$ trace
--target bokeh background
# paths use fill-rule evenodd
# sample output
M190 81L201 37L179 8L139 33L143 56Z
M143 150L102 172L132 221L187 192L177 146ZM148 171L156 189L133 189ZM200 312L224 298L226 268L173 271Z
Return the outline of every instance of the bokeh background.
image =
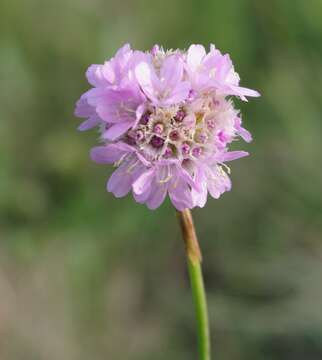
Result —
M134 202L131 197L117 200L105 191L105 179L112 169L90 163L88 152L97 139L97 132L77 133L78 120L73 115L74 102L89 87L83 74L90 63L101 63L126 42L139 49L149 49L156 42L168 48L187 48L190 43L214 44L222 50L231 54L244 86L258 89L263 96L241 105L246 127L253 133L254 141L248 145L239 141L237 146L250 152L250 157L232 163L233 190L218 200L209 200L207 207L193 211L204 255L204 269L210 309L213 351L217 360L322 360L322 141L322 0L273 0L269 1L249 0L202 1L172 0L155 1L57 0L0 0L0 276L0 360L99 360L103 359L120 360L197 360L193 306L187 277L183 247L174 211L169 202L153 212Z

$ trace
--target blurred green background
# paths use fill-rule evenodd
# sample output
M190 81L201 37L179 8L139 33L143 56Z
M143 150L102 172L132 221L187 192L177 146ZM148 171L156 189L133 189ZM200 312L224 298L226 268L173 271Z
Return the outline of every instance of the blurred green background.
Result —
M139 49L149 49L156 42L167 48L187 48L190 43L215 44L223 51L230 53L242 78L242 85L260 90L262 97L240 105L243 111L245 126L253 133L254 141L248 145L240 141L237 146L252 153L250 157L232 163L233 190L217 201L209 199L206 208L194 210L194 214L204 256L204 269L209 301L214 359L229 360L322 360L322 169L321 165L322 105L322 0L282 0L196 1L172 0L154 1L54 0L0 0L0 272L0 360L81 360L85 359L140 360L197 360L194 315L182 243L173 208L168 202L155 212L133 202L131 196L118 200L105 191L105 180L111 169L93 164L87 154L98 138L96 132L79 133L75 130L80 121L73 116L74 102L88 87L84 74L89 63L101 63L126 42Z

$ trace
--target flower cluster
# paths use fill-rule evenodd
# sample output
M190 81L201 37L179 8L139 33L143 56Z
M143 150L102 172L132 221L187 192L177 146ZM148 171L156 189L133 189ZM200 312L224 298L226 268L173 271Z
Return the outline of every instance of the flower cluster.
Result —
M191 45L187 51L173 50L165 51L157 45L149 52L134 51L126 43L112 59L101 65L91 65L86 74L88 81L93 87L81 96L76 106L75 115L86 119L78 128L83 131L98 126L102 145L91 149L91 158L98 163L113 164L117 168L108 181L106 189L117 197L125 196L132 190L135 200L140 203L145 203L151 210L159 207L168 194L174 206L179 210L205 205L208 193L215 198L219 198L222 193L231 189L229 169L225 162L249 155L243 151L228 151L228 145L239 136L248 142L252 140L250 133L243 128L239 111L234 108L231 96L236 96L245 101L247 96L259 96L258 92L239 86L239 79L228 54L224 55L212 44L208 54L202 45Z

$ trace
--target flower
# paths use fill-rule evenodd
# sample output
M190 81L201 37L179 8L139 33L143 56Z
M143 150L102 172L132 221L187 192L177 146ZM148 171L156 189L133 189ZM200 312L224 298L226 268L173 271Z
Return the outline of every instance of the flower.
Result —
M159 207L168 194L174 206L180 211L187 208L204 207L209 193L213 198L219 198L222 193L231 189L230 170L225 163L249 155L244 151L229 151L229 144L240 137L249 143L252 139L251 134L243 128L240 112L235 109L231 97L236 96L247 102L247 98L260 96L258 92L239 86L240 79L228 55L224 55L212 44L208 53L202 45L191 45L187 51L173 50L165 51L156 44L150 52L133 51L127 43L116 53L115 57L101 65L91 65L86 74L92 88L82 95L76 106L75 115L86 119L78 128L82 131L95 127L99 128L101 145L91 149L91 157L95 162L103 164L113 164L116 168L107 183L107 190L117 197L122 197L132 191L135 201L146 204L151 210Z

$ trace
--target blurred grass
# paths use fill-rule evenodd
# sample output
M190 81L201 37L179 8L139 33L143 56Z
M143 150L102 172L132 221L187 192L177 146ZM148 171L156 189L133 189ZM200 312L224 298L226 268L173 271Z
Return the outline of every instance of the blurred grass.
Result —
M322 117L322 1L276 0L268 2L251 0L201 1L166 0L161 2L141 1L29 0L0 0L0 77L2 83L0 117L0 360L69 359L195 359L194 317L186 274L182 245L173 210L168 202L154 213L137 204L129 197L117 200L105 191L105 179L111 170L91 164L87 152L97 139L95 132L81 134L76 132L78 120L73 117L74 102L87 88L84 72L89 64L102 62L126 41L141 49L148 49L156 42L168 48L187 48L190 43L211 43L231 54L245 86L261 90L262 98L241 105L246 126L253 133L254 141L249 146L240 142L236 145L251 152L251 157L232 164L233 190L217 201L210 200L205 209L194 211L204 256L205 274L209 297L214 351L221 360L322 359L321 265L322 245L322 169L320 165Z

